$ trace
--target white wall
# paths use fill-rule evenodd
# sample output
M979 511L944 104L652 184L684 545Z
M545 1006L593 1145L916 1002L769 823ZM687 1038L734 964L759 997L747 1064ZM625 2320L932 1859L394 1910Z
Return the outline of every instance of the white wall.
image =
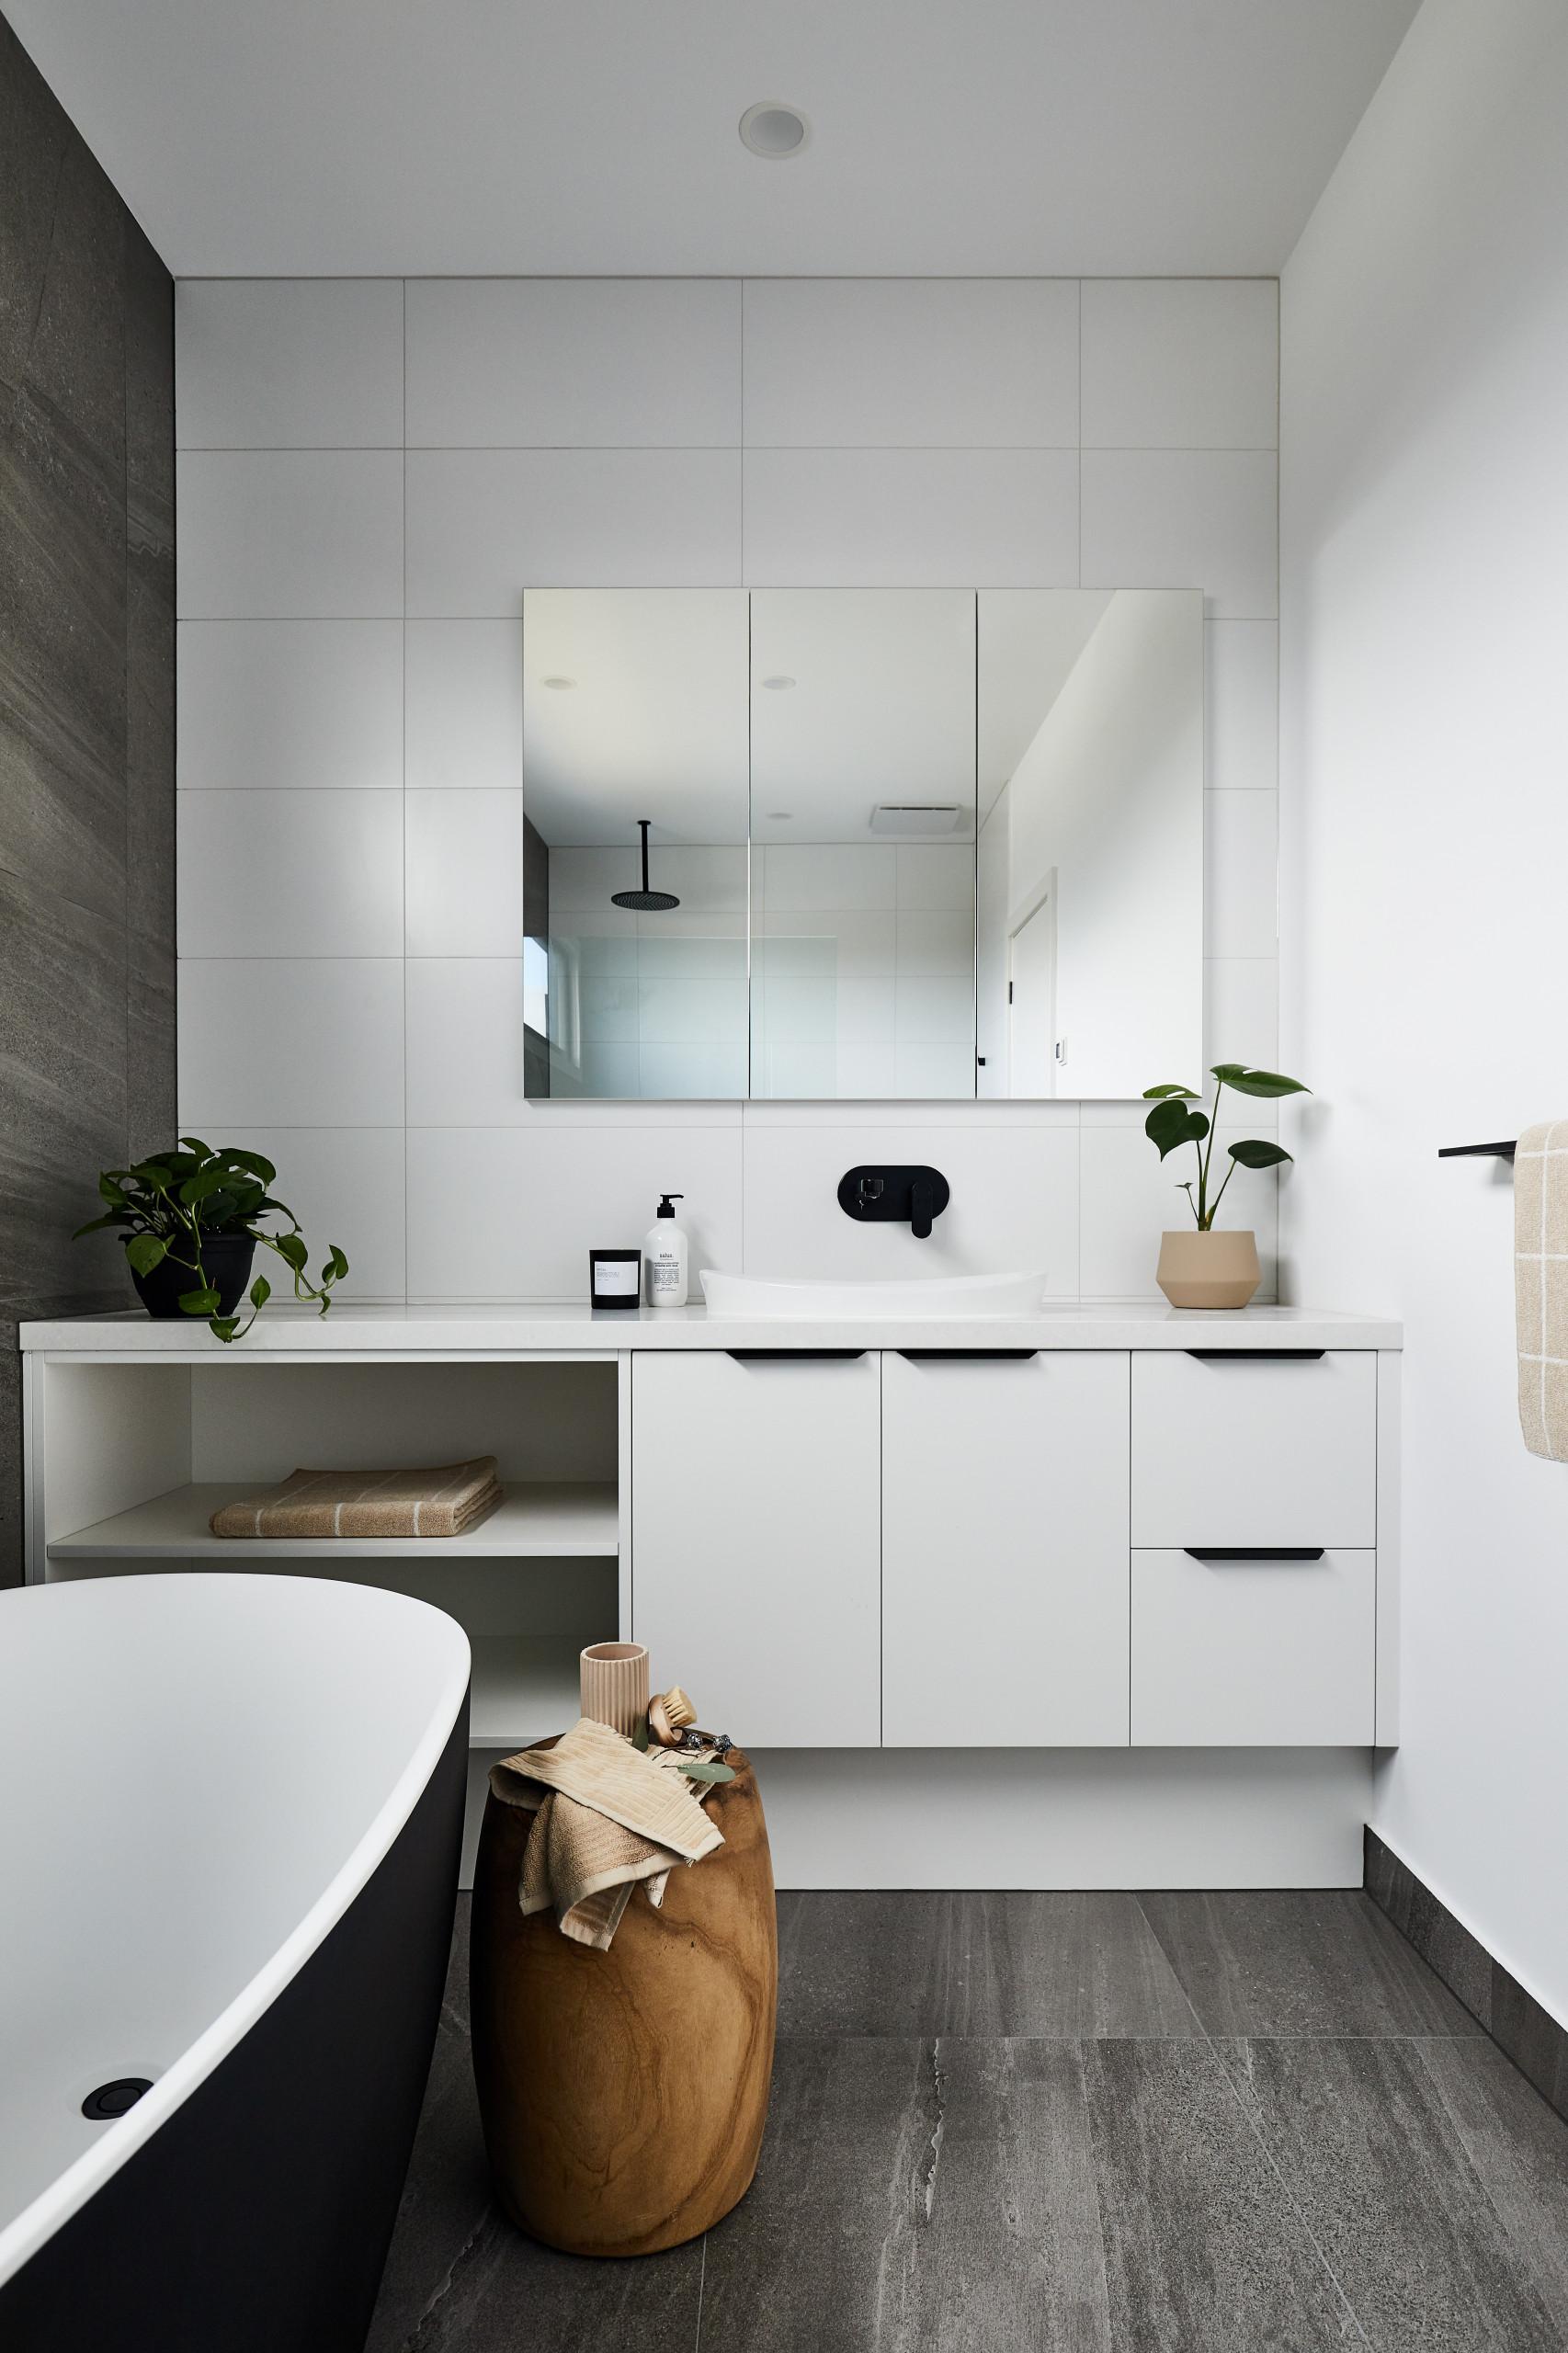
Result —
M1276 1059L1276 288L1268 281L187 281L179 289L181 1121L271 1149L309 1232L342 1241L366 1295L582 1296L587 1248L640 1235L663 1188L683 1191L699 1263L883 1272L1046 1264L1058 1295L1152 1296L1156 1236L1176 1198L1130 1104L527 1104L520 1083L521 815L517 621L527 585L1201 586L1208 596L1207 969L1210 1055ZM930 1242L844 1219L834 1191L846 1166L884 1157L941 1165L955 1197ZM1272 1260L1275 1193L1267 1176L1232 1189Z
M1514 1402L1510 1176L1495 1162L1437 1162L1437 1146L1516 1135L1522 1122L1568 1110L1568 12L1559 0L1426 0L1282 278L1282 563L1286 982L1282 1056L1322 1097L1299 1120L1301 1164L1286 1195L1290 1294L1402 1314L1406 1324L1404 1744L1381 1777L1374 1825L1541 2001L1568 2020L1568 1877L1562 1861L1568 1794L1568 1472L1525 1454Z

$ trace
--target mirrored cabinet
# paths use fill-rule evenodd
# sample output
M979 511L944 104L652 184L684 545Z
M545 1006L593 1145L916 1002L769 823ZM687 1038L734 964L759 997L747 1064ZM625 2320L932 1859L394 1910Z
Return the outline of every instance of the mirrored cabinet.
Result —
M524 595L525 1087L530 1097L1121 1098L1199 1063L1202 990L1202 619L1198 591L533 589Z

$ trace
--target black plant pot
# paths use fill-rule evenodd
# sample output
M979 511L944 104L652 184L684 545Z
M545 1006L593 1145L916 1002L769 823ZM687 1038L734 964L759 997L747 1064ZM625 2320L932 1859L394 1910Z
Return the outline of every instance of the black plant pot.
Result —
M244 1233L212 1235L203 1243L202 1258L209 1280L219 1295L218 1313L228 1316L236 1311L249 1282L256 1245L254 1237ZM190 1267L166 1258L145 1276L131 1269L131 1279L147 1312L153 1318L176 1318L184 1315L178 1302L182 1294L197 1287L198 1278Z

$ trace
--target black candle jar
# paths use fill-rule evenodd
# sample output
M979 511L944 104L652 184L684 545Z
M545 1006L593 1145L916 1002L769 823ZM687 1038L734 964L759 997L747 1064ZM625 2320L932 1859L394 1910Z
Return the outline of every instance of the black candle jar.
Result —
M590 1300L593 1309L638 1309L641 1299L642 1254L640 1248L590 1249Z

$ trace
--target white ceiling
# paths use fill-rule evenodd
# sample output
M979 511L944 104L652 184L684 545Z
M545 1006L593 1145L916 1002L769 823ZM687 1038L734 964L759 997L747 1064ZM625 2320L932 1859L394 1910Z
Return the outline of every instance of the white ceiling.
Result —
M6 0L10 22L176 274L1273 274L1282 266L1412 17L1415 0ZM785 100L809 118L810 143L790 162L761 162L742 148L735 127L744 108L763 98Z

